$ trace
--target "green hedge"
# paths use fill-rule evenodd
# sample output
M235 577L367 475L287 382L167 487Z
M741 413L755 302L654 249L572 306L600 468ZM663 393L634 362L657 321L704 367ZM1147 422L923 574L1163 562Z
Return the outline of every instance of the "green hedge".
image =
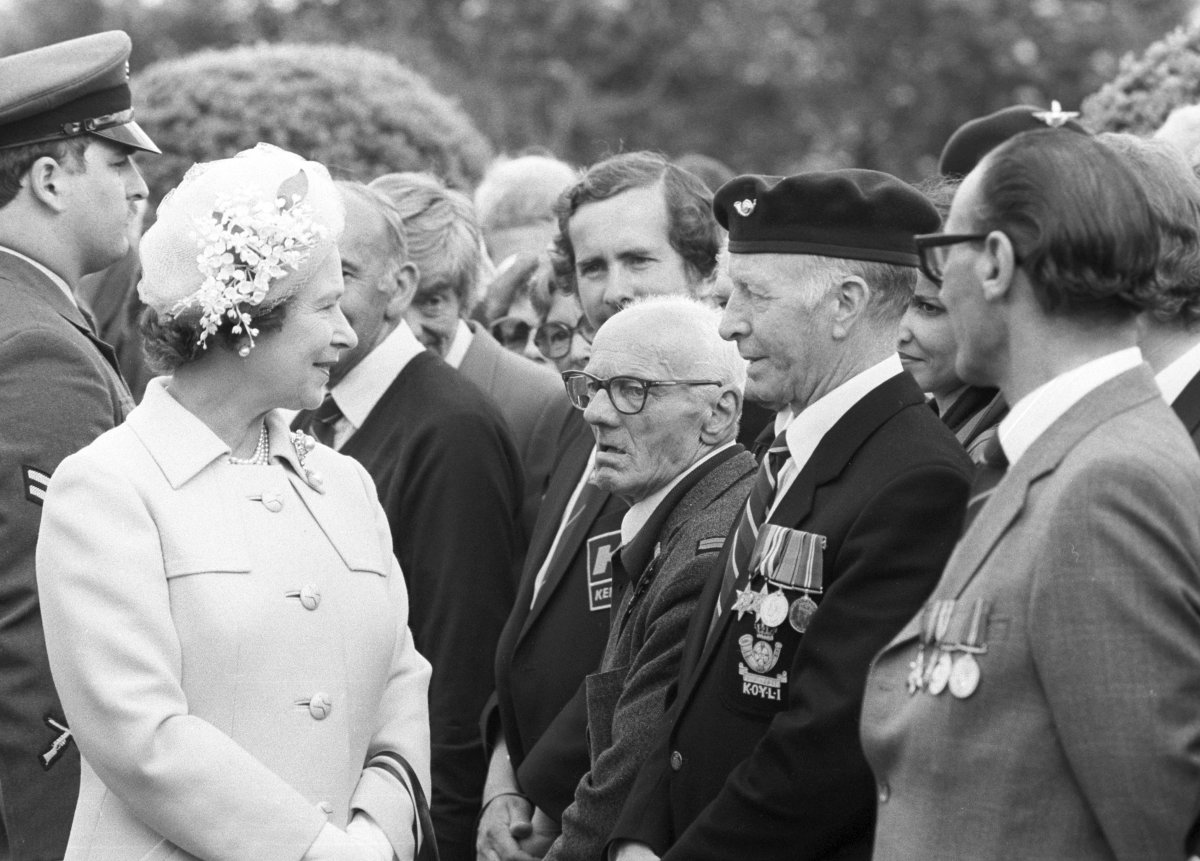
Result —
M327 165L336 177L368 181L386 172L414 170L433 171L453 187L470 188L478 181L491 156L491 146L456 104L435 91L425 79L385 54L357 48L331 45L262 45L224 50L209 50L147 66L133 81L137 118L165 154L139 159L155 204L194 162L226 157L264 140Z
M1159 128L1173 108L1200 103L1200 26L1176 30L1153 44L1139 57L1127 56L1121 62L1116 78L1084 101L1082 110L1084 122L1093 130L1148 134Z

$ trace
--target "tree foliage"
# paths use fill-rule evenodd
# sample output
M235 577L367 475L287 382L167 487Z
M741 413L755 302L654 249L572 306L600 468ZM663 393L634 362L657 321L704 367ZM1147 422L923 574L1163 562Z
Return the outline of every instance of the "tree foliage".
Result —
M383 173L399 170L432 170L453 185L469 188L478 180L490 156L490 146L458 107L432 89L426 80L389 57L366 49L327 45L263 45L221 51L211 50L153 64L135 76L135 109L139 120L150 132L165 155L142 160L143 170L155 201L179 180L191 163L229 156L260 141L270 142L325 164L337 175L368 181Z
M1070 108L1115 74L1121 53L1141 50L1185 19L1189 0L641 0L156 0L152 7L143 0L9 0L19 6L98 6L108 22L126 22L135 42L135 64L216 44L287 41L351 43L385 52L428 77L440 91L453 94L498 148L509 151L540 145L580 164L621 149L650 148L673 154L696 150L720 158L738 170L779 173L830 166L873 167L913 179L930 171L945 139L961 122L1007 105L1058 99Z
M1122 61L1118 75L1084 102L1083 118L1090 127L1098 131L1113 131L1147 134L1159 129L1173 108L1200 103L1200 27L1180 28L1152 45L1139 57L1128 56Z

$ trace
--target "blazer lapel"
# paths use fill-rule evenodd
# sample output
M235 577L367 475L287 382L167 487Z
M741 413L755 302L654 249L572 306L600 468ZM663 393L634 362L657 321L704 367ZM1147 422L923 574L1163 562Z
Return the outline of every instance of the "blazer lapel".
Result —
M935 594L947 597L958 597L982 566L994 547L1007 532L1023 508L1031 486L1047 474L1052 473L1071 450L1098 426L1118 414L1160 396L1148 367L1142 365L1123 373L1090 392L1043 432L1000 482L992 496L956 546Z

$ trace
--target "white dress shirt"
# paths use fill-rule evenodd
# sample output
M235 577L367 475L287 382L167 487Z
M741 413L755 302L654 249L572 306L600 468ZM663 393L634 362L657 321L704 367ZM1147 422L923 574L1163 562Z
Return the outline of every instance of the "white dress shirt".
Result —
M1193 378L1200 374L1200 343L1192 347L1162 370L1156 374L1156 381L1168 404L1173 404Z
M531 608L535 602L547 576L549 564L556 551L566 527L570 521L573 510L583 490L594 471L596 458L596 448L593 446L581 476L566 506L555 537L537 574L531 601Z
M406 322L402 320L394 331L361 360L330 392L344 416L334 424L334 449L340 449L357 429L361 427L375 406L397 377L414 357L425 351L425 347L417 340Z
M1031 392L1018 401L999 425L998 436L1001 447L1010 465L1014 464L1047 429L1087 394L1118 375L1142 363L1142 355L1138 347L1130 347L1106 355L1059 375Z
M470 326L460 318L457 323L456 331L450 348L444 357L444 361L455 369L459 368L469 348L474 336Z
M771 508L773 512L824 437L851 408L877 387L904 371L898 355L893 353L885 359L851 378L823 396L791 419L786 426L786 438L790 456L780 470L777 489Z
M73 306L78 307L78 303L71 288L63 278L36 260L10 248L0 245L0 252L7 253L32 265L48 277L67 297Z

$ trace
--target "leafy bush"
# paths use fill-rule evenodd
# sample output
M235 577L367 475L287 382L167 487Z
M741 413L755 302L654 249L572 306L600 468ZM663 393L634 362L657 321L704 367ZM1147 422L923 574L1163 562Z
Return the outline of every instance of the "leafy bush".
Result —
M1116 78L1084 101L1082 112L1085 123L1094 130L1148 134L1159 128L1174 108L1200 103L1200 26L1176 30L1149 46L1139 58L1128 54L1121 62Z
M163 156L143 158L139 161L156 204L194 162L224 158L264 140L327 165L335 177L367 181L391 171L426 170L440 175L453 187L470 188L480 177L491 156L491 146L456 104L435 91L424 78L386 55L358 48L332 45L264 44L227 50L208 50L147 66L133 81L137 119L164 152Z

